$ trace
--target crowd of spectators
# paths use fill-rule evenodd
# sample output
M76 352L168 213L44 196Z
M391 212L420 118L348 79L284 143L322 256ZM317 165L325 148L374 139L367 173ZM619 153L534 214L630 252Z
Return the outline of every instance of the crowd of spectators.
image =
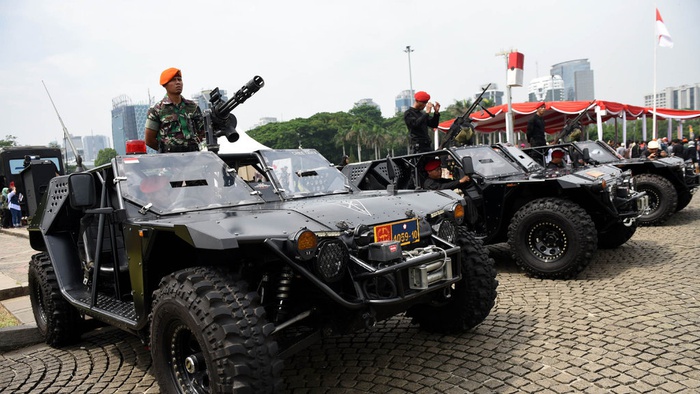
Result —
M608 141L608 144L612 147L620 157L627 158L636 158L641 157L652 158L669 157L673 156L692 161L697 167L700 162L700 136L690 140L686 138L680 139L673 139L669 142L667 137L649 141L629 141L625 144Z

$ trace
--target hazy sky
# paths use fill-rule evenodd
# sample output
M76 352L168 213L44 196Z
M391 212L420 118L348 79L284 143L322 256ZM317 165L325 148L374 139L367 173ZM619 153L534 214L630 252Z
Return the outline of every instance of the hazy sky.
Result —
M134 103L147 102L149 94L159 101L165 91L158 83L160 72L169 67L182 68L185 96L218 86L231 94L256 74L264 77L265 87L235 111L241 130L247 130L263 116L287 120L320 112L348 111L359 99L370 98L380 105L385 118L393 115L395 95L409 87L407 44L414 48L411 58L413 90L426 90L445 107L456 100L471 97L483 83L496 82L501 90L505 87L505 61L496 53L516 49L525 54L524 86L513 88L513 102L527 101L527 82L538 76L548 75L551 64L587 57L594 71L596 99L643 105L643 96L653 92L654 8L658 7L675 44L674 48L658 48L657 88L700 82L700 0L479 1L452 0L256 1L78 1L0 0L0 138L13 134L21 145L40 144L62 139L62 129L42 84L44 80L68 130L74 135L111 135L112 98L126 94Z

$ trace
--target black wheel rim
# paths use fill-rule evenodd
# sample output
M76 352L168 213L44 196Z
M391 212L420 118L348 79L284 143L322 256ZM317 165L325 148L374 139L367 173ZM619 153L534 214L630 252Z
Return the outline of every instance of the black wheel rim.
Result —
M527 238L528 248L534 256L543 261L547 262L556 260L563 256L566 252L568 248L568 242L566 234L562 228L555 223L547 222L542 222L536 224L530 228Z
M640 189L639 191L647 192L646 193L649 197L649 212L646 214L641 217L647 216L646 217L652 216L651 215L655 212L656 212L659 206L660 197L657 191L653 189Z
M32 281L33 283L33 290L30 296L34 306L34 314L36 321L37 325L41 328L47 327L47 321L46 308L44 296L43 291L39 282L35 277Z
M183 393L210 393L209 377L205 362L202 356L202 350L194 334L186 326L178 321L171 325L170 334L166 337L170 338L168 358L168 362L171 366L172 377Z

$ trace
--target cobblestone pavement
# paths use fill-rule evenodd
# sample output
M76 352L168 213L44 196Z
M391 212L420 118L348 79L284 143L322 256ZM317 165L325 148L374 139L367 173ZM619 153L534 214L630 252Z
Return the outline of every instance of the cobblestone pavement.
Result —
M700 270L698 262L698 225L700 221L700 200L697 196L689 207L674 216L661 228L639 228L633 239L618 249L599 251L594 262L576 281L549 281L530 278L517 271L504 244L490 248L498 266L499 292L496 306L484 323L469 333L457 336L436 336L421 332L405 318L397 317L379 324L374 330L350 336L327 339L287 360L284 373L286 393L357 393L368 392L405 393L521 392L554 393L577 392L599 393L700 392ZM103 327L85 334L79 345L58 350L39 345L0 355L0 392L160 392L151 372L151 357L136 338L115 329Z

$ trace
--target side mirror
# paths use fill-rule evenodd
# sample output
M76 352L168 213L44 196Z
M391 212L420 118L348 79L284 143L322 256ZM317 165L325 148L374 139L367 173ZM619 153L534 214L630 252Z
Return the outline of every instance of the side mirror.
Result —
M68 176L68 191L70 204L72 208L81 210L93 207L96 201L96 194L95 190L94 179L92 175L88 173L74 173Z
M589 163L590 161L590 153L588 148L584 148L582 154L583 152L583 159L585 163Z
M386 160L387 174L388 177L393 184L395 177L395 171L393 163L390 156L387 156Z
M464 174L469 176L473 175L475 171L474 168L473 164L472 157L467 156L462 158L462 168L464 172Z

